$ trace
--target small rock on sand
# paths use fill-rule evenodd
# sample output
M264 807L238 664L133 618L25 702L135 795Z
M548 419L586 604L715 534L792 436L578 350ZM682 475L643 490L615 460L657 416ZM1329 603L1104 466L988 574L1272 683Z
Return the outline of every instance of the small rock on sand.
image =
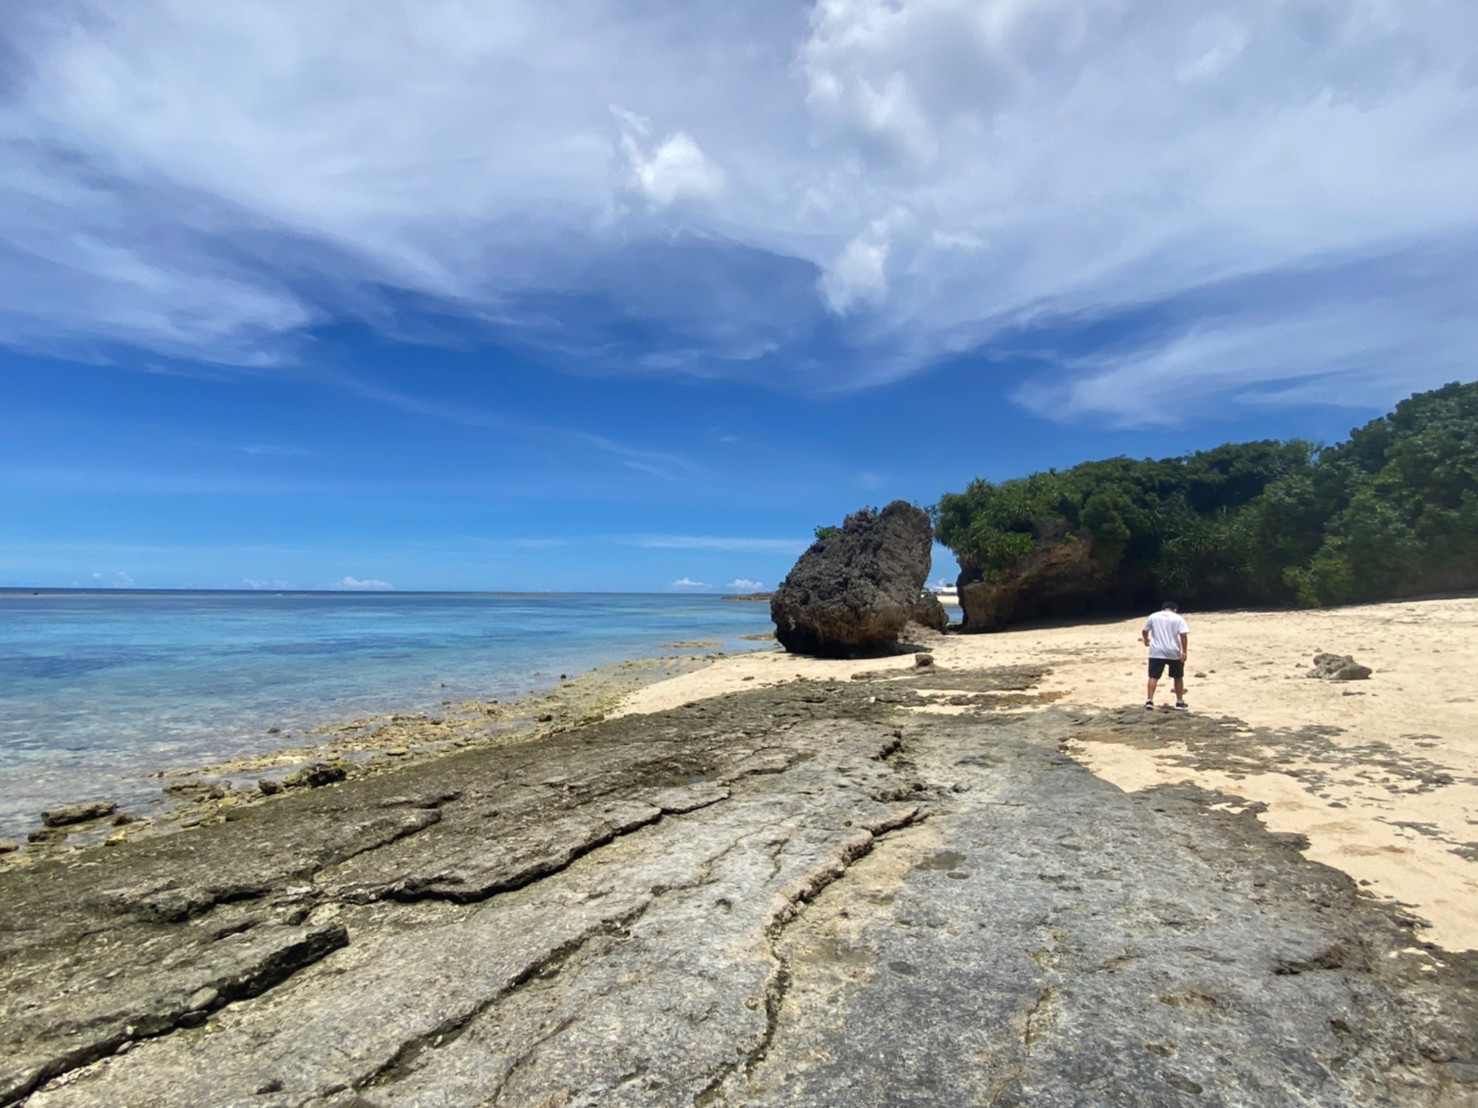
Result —
M1341 681L1369 679L1373 671L1368 667L1356 663L1351 655L1338 655L1330 653L1319 653L1313 658L1314 666L1307 673L1307 677Z

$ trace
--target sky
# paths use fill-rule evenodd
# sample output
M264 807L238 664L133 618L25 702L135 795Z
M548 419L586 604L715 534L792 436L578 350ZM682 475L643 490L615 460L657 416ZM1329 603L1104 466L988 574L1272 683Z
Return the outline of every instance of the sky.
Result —
M1463 0L539 0L132 0L127 4L55 0L0 7L0 587L750 591L776 587L819 526L899 498L927 506L979 476L994 481L1097 457L1169 457L1231 441L1299 437L1331 444L1413 392L1478 376L1478 4ZM931 580L953 579L954 559L938 547Z

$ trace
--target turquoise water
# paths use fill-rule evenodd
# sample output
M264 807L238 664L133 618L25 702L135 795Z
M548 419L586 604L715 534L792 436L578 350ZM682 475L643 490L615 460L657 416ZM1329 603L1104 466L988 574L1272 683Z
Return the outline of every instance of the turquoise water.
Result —
M444 700L524 696L558 683L559 677L623 659L671 654L662 644L680 640L717 640L730 652L758 647L741 636L771 631L768 605L700 596L614 594L280 593L0 590L0 837L13 837L36 825L41 810L68 801L104 797L139 806L159 798L159 782L145 775L163 769L203 764L298 743L288 733L371 713L440 709Z

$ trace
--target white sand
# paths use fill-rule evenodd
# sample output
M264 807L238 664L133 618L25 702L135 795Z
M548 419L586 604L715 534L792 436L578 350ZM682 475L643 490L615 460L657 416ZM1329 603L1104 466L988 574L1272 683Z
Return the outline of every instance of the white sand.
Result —
M1277 729L1271 737L1248 734L1247 762L1236 773L1181 765L1187 748L1171 738L1146 749L1143 735L1085 734L1070 750L1091 771L1129 791L1184 780L1267 804L1261 817L1270 829L1308 837L1308 857L1346 871L1371 894L1392 899L1429 924L1423 936L1449 950L1478 949L1478 864L1452 851L1478 839L1478 598L1401 602L1308 612L1185 613L1191 627L1186 696L1194 712L1235 717L1253 727ZM1139 619L943 638L933 648L940 669L1042 663L1052 666L1042 691L1062 693L1062 704L1098 708L1137 706L1144 700L1145 668ZM912 667L912 657L848 662L796 658L777 651L724 659L707 669L644 688L623 702L622 713L653 711L724 693L799 679L849 678L854 671ZM1367 682L1331 682L1306 678L1314 653L1350 654L1375 671ZM1338 729L1324 744L1301 741L1296 729L1314 725ZM1167 678L1156 695L1162 707L1173 700Z

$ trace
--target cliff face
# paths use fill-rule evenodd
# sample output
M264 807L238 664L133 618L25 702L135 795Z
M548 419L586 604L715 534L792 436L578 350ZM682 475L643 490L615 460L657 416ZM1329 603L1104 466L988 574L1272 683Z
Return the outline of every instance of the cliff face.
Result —
M1038 538L1036 549L1012 570L1000 573L992 580L983 580L978 570L968 566L959 578L958 591L963 614L962 631L997 631L1010 624L1026 620L1076 615L1103 608L1115 599L1127 602L1128 597L1115 596L1111 579L1099 569L1093 557L1093 543L1090 535L1068 540L1063 526L1055 526Z

